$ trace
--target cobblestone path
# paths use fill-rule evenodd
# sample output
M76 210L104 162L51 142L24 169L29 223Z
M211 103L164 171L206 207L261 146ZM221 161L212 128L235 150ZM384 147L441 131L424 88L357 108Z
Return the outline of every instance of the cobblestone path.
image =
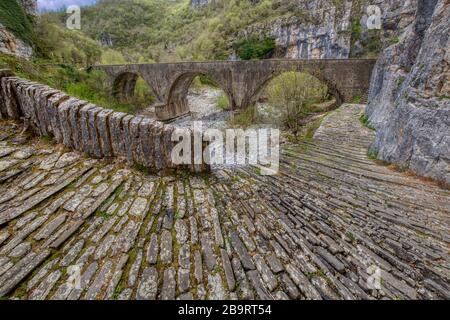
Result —
M392 299L422 299L449 298L450 260L449 256L450 192L380 165L367 158L367 147L375 134L357 121L363 106L348 104L327 117L312 140L282 147L281 172L276 176L261 176L253 169L221 169L204 176L181 175L164 177L148 175L104 160L93 160L38 139L20 135L22 128L10 122L0 122L0 297L18 299Z

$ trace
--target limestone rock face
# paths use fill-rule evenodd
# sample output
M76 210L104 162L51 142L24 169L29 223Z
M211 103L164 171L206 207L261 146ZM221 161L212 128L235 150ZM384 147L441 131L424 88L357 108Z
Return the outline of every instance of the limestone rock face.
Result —
M13 55L24 58L29 59L32 55L32 48L26 43L14 35L0 23L0 52Z
M277 47L274 57L310 59L315 58L337 58L360 57L368 54L364 48L370 41L370 33L367 26L369 16L368 5L377 5L380 9L382 29L375 37L379 47L383 48L388 46L389 41L397 36L403 26L400 22L407 19L406 9L410 7L410 0L404 1L397 0L385 1L362 1L346 0L337 2L330 0L312 0L298 1L287 0L280 1L280 5L292 7L296 12L291 18L280 18L273 21L253 24L244 31L241 36L257 35L275 38ZM352 33L352 26L355 22L359 26L358 33Z
M385 50L377 63L372 78L368 107L366 113L370 121L377 130L376 138L371 148L381 159L411 170L421 175L430 177L450 184L450 59L449 44L450 24L450 2L443 0L410 2L415 11L415 18L405 29L398 42Z

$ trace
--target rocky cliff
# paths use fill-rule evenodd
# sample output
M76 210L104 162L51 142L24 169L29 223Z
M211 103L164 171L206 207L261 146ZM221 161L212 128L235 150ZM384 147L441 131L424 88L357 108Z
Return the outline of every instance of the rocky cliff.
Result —
M0 23L0 52L17 56L23 58L29 59L32 55L33 52L31 46L26 43L22 40L17 37L13 34L6 28Z
M27 14L31 16L36 16L37 14L37 0L19 0L19 2L22 6Z
M290 0L279 1L279 6L291 6L296 11L293 16L280 18L267 22L251 25L243 32L243 36L256 35L273 37L278 45L274 56L289 58L342 58L367 56L374 57L384 48L397 39L402 27L401 21L407 20L409 5L409 1L391 0L387 1L347 0L340 1L330 0L307 0L294 2ZM372 12L368 9L370 5L376 5L380 8L382 26L381 30L369 30L367 22Z
M1 4L0 9L0 52L13 55L27 59L31 57L33 52L31 45L31 41L30 37L33 17L37 14L37 0L7 0Z
M450 2L446 0L414 1L408 3L414 14L414 19L405 22L404 30L398 42L385 50L377 63L373 74L369 98L369 104L366 114L377 131L376 139L371 148L374 153L382 160L397 164L402 168L409 169L421 175L430 177L450 184L450 45L449 41L450 27Z

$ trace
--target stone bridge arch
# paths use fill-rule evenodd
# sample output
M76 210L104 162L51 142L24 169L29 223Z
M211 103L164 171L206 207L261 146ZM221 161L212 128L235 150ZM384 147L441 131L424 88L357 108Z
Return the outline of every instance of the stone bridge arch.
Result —
M129 72L125 72L120 74L113 80L112 87L112 95L119 101L125 101L133 96L134 91L138 77L140 77L135 73Z
M230 101L232 101L232 97L226 85L214 72L205 72L200 70L198 71L189 71L179 74L172 84L168 93L166 105L158 106L156 108L156 114L159 119L171 119L186 114L190 111L188 101L188 92L194 80L197 76L206 76L224 92L228 97Z
M350 102L355 96L366 94L369 88L372 72L376 59L312 59L306 60L284 59L275 59L271 60L186 62L174 63L97 66L92 68L105 71L113 81L113 94L117 96L130 94L135 81L134 74L142 77L152 89L157 99L155 105L159 120L168 120L179 116L189 111L186 99L188 89L194 77L200 74L205 74L212 78L228 96L233 110L241 110L255 103L259 93L270 80L283 72L292 71L306 72L326 83L331 94L336 97L337 103Z
M336 100L337 105L343 104L344 100L343 96L332 79L330 79L320 72L311 72L306 70L300 69L291 69L289 70L278 70L271 73L261 80L259 84L257 85L255 90L248 99L249 103L248 104L252 106L256 104L259 99L261 94L270 82L280 76L286 73L291 72L303 72L308 74L314 77L326 85L327 85L328 91Z

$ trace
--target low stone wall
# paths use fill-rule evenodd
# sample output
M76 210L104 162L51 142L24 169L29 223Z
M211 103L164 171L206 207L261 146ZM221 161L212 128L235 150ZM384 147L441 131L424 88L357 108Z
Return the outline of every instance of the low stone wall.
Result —
M2 70L0 74L0 118L21 119L26 121L32 131L38 135L53 137L57 142L96 158L109 157L122 157L127 159L129 165L139 165L155 170L174 169L178 167L173 164L171 157L172 150L176 142L172 142L171 138L175 127L152 119L140 116L135 116L102 108L90 103L76 99L50 87L13 76L10 72ZM196 172L209 170L207 165L191 165L188 169ZM193 131L188 132L193 138Z

